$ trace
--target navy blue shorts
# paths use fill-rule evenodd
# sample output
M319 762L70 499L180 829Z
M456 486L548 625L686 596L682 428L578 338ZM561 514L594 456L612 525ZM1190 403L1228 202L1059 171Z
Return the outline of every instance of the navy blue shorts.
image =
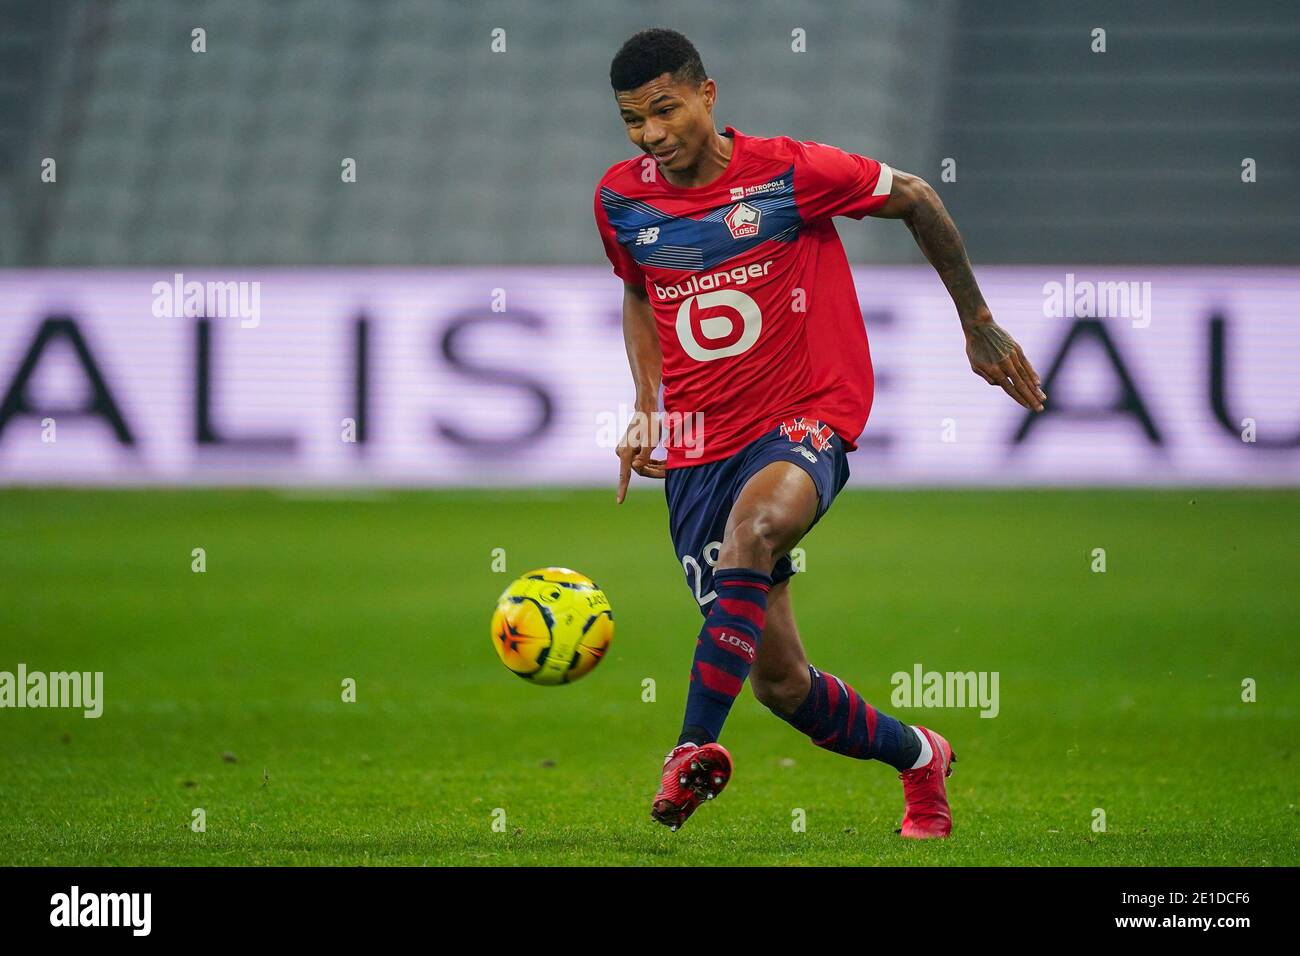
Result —
M820 502L813 524L831 507L831 503L850 477L842 440L827 427L812 419L797 418L784 422L724 460L667 470L665 484L671 536L686 577L686 582L704 615L714 599L713 572L732 506L748 479L772 461L789 461L804 469L814 481ZM780 556L771 572L774 584L792 577L795 572L788 554Z

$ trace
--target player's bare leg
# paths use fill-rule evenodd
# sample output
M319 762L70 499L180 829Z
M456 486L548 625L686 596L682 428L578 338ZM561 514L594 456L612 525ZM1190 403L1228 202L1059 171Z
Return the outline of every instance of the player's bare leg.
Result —
M732 776L731 757L716 740L731 706L742 687L760 645L771 573L777 559L796 544L816 517L818 498L815 484L804 469L789 462L775 461L765 466L748 479L731 508L713 577L716 596L697 643L682 737L665 759L660 788L653 801L651 816L676 831L702 802L719 794Z
M806 698L811 688L811 679L808 669L809 664L797 629L790 594L789 579L774 585L769 595L768 608L763 635L750 676L751 690L760 703L779 714L788 715L794 713Z
M947 799L945 781L956 758L945 738L926 728L900 724L901 746L888 747L870 739L883 733L885 723L894 719L875 711L841 680L809 666L795 622L788 581L775 585L770 592L764 630L750 676L751 689L758 700L783 719L810 736L817 745L849 756L882 759L896 767L904 784L905 809L900 834L912 838L945 837L951 832L951 814ZM866 739L853 725L860 713Z
M770 572L777 558L786 553L797 544L814 521L818 504L817 490L811 478L804 469L790 462L775 461L762 468L745 483L731 511L717 562L719 568L736 567L759 568Z

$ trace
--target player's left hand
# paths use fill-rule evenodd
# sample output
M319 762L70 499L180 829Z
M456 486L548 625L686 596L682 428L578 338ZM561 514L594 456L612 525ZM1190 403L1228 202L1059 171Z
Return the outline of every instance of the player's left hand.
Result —
M988 315L963 326L966 338L966 350L972 370L991 385L999 386L1022 406L1036 412L1043 411L1046 395L1041 388L1041 379L1013 338Z

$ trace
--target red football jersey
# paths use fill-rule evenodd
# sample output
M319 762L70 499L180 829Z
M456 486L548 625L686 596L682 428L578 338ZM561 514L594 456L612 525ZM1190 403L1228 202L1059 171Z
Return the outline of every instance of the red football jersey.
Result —
M828 424L851 451L866 422L873 397L873 377L867 338L846 255L831 218L841 215L859 219L886 203L893 179L888 165L820 143L747 136L728 126L734 146L724 175L706 187L680 188L667 182L651 157L634 157L611 166L598 183L594 205L596 221L613 271L628 283L643 283L654 311L663 357L663 402L670 421L697 415L704 435L668 428L664 434L668 468L724 459L785 420L801 415Z

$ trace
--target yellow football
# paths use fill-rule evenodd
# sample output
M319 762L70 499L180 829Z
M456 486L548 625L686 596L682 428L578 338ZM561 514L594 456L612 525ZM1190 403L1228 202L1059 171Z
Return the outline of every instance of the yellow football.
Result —
M501 595L492 618L491 633L493 644L502 662L511 672L534 683L548 686L572 682L593 670L603 657L612 638L614 629L611 604L603 591L588 577L566 568L549 567L530 571L511 583Z

